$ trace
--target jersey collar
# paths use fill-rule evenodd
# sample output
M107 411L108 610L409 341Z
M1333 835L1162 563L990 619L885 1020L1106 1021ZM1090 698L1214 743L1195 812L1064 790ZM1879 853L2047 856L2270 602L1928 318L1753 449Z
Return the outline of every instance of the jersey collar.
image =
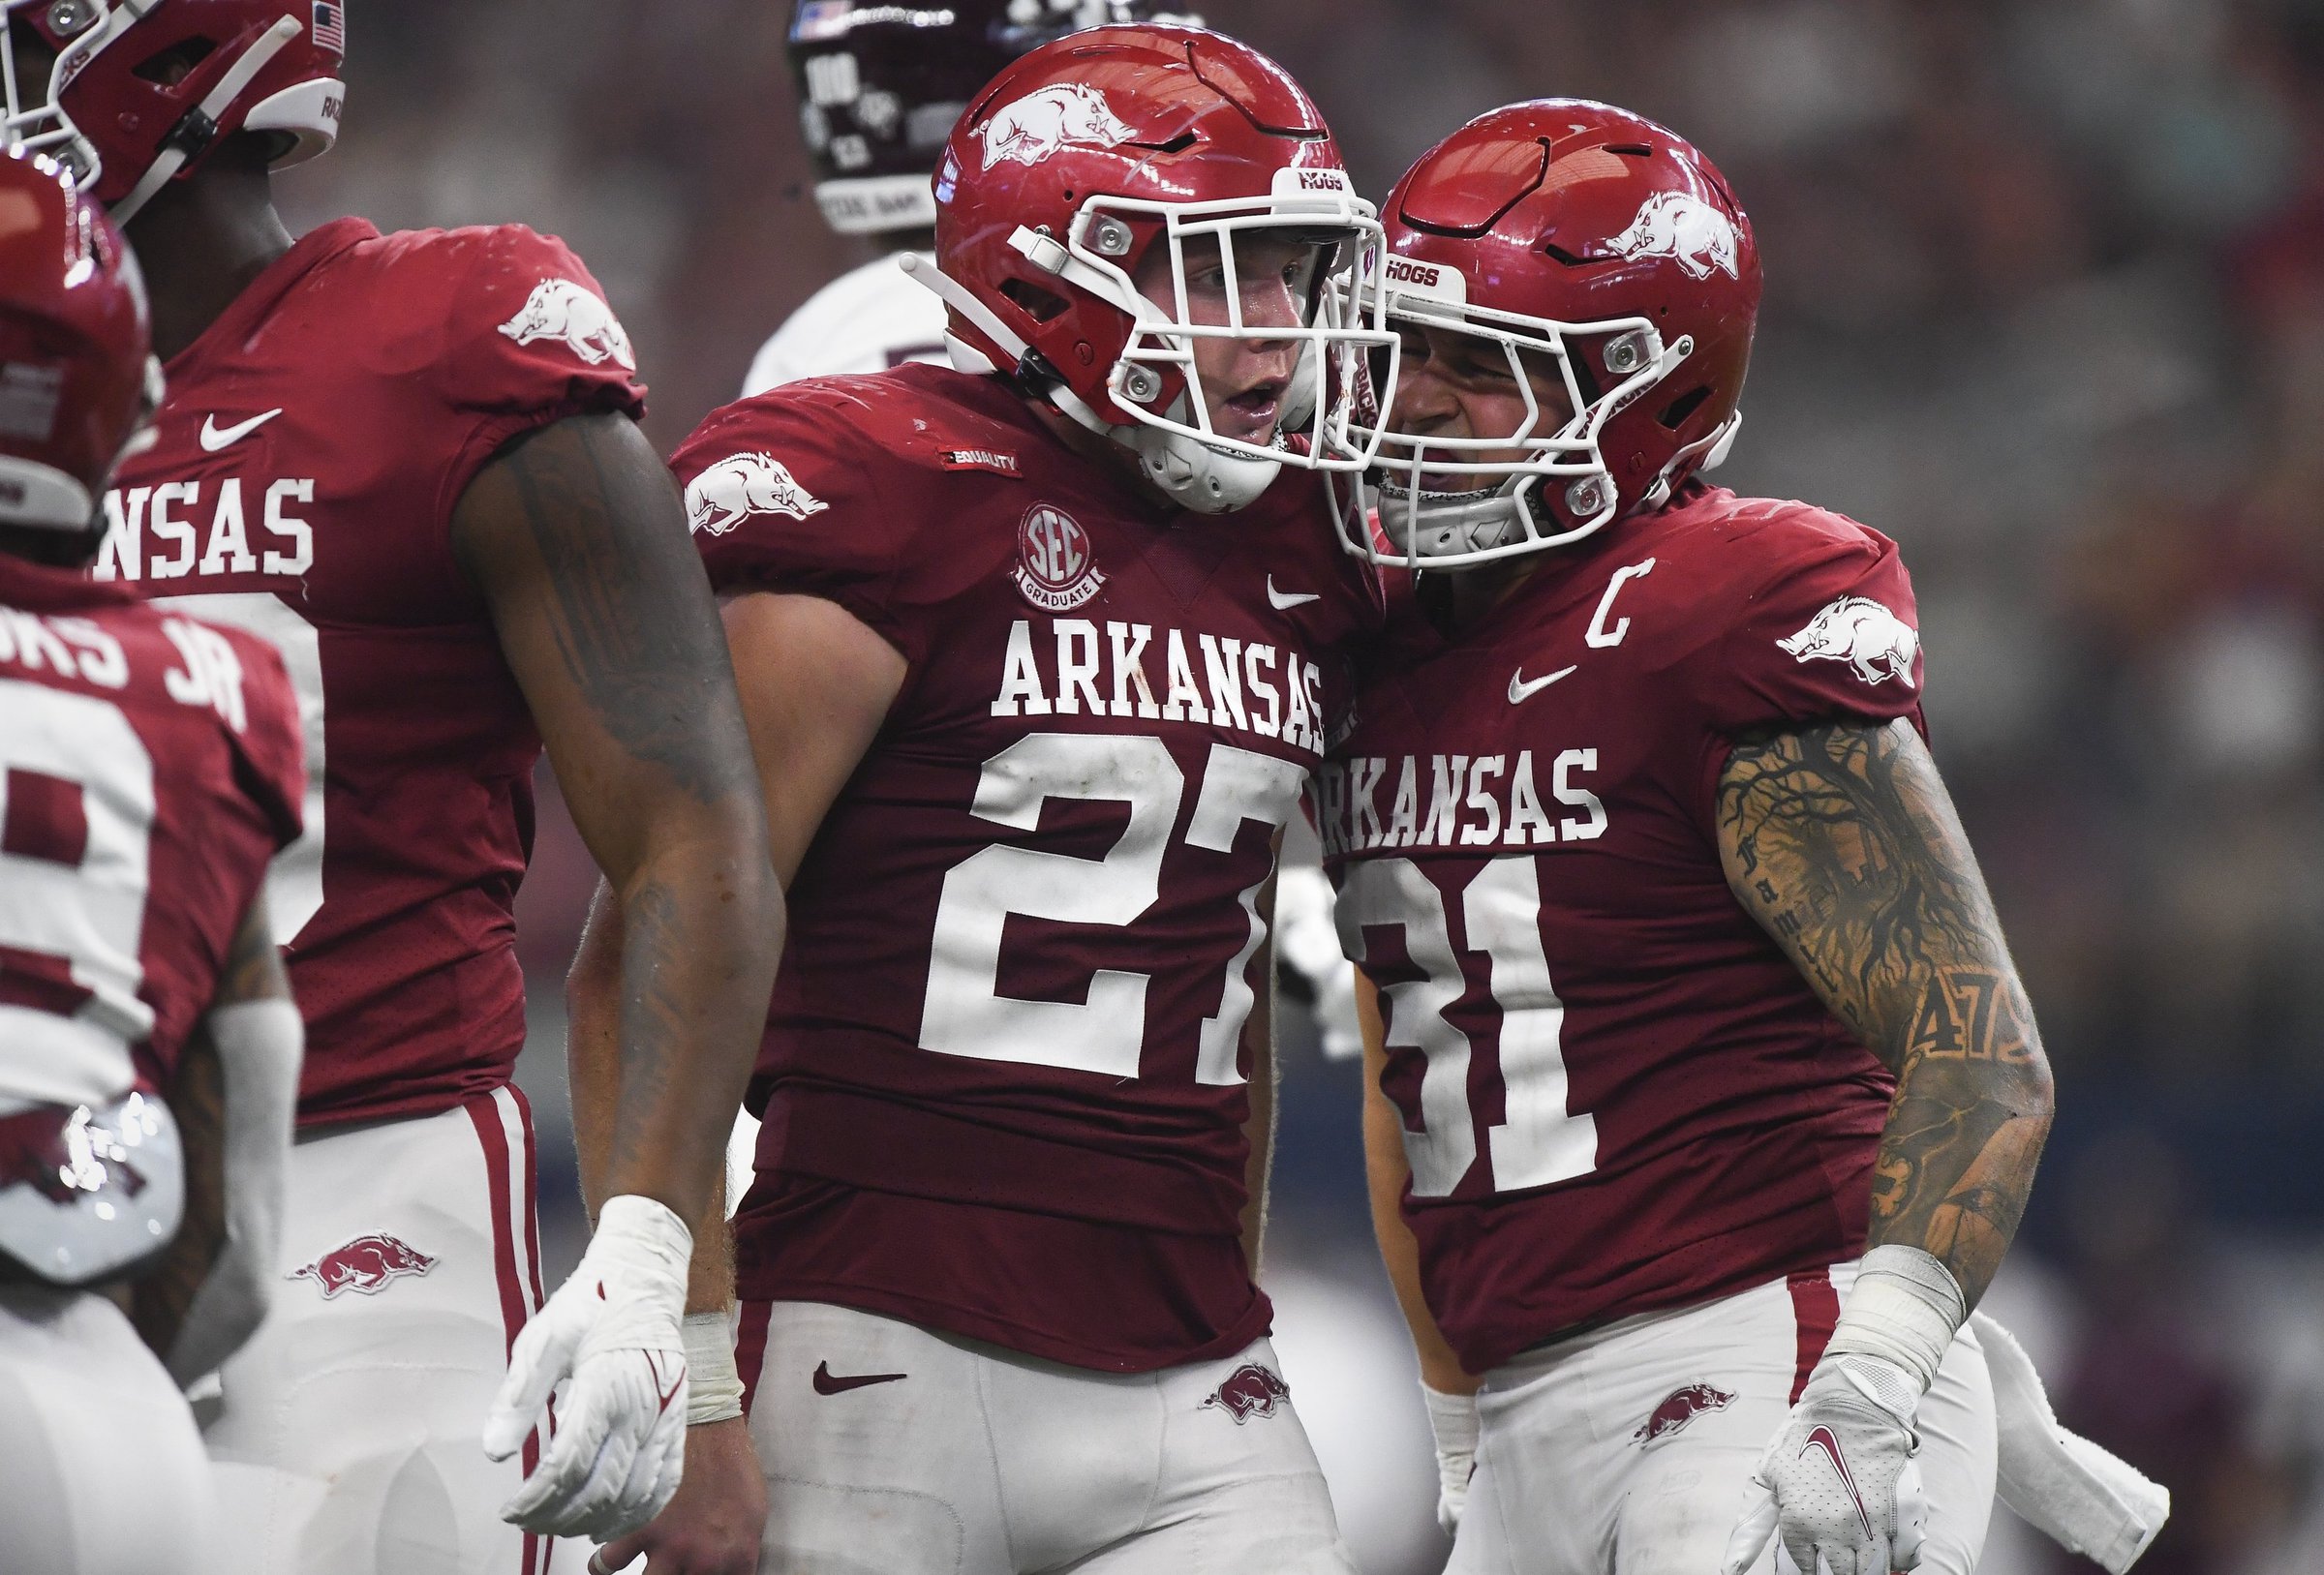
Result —
M379 238L380 231L366 220L345 216L318 227L296 241L290 250L256 276L199 336L164 366L170 384L193 378L204 360L241 347L255 335L262 321L283 299L320 265L352 247Z

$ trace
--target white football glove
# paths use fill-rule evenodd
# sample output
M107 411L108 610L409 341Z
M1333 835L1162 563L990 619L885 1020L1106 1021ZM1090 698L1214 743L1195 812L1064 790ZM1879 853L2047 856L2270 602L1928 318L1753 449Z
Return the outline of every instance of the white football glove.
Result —
M1915 1458L1919 1441L1911 1424L1919 1392L1905 1370L1879 1357L1854 1352L1826 1356L1814 1371L1786 1422L1764 1451L1746 1494L1744 1509L1723 1560L1722 1575L1742 1575L1757 1562L1773 1533L1804 1575L1819 1575L1819 1562L1833 1575L1885 1575L1916 1566L1928 1514Z
M1423 1382L1422 1388L1436 1450L1440 1478L1440 1494L1436 1509L1437 1522L1447 1537L1455 1534L1463 1512L1469 1485L1474 1472L1481 1427L1475 1394L1454 1394L1439 1391Z
M1335 894L1327 875L1316 864L1293 863L1288 852L1277 873L1273 924L1276 957L1306 979L1314 995L1312 1014L1322 1040L1322 1050L1327 1060L1356 1059L1361 1056L1361 1042L1355 1014L1355 967L1344 954L1334 916Z
M533 1473L502 1511L503 1518L536 1533L609 1541L642 1527L664 1507L680 1485L688 1408L688 1373L681 1326L691 1243L689 1229L669 1208L650 1198L627 1194L606 1201L587 1252L574 1272L521 1332L511 1353L509 1370L484 1424L483 1448L496 1461L515 1453L539 1422L552 1390L568 1378L556 1435Z

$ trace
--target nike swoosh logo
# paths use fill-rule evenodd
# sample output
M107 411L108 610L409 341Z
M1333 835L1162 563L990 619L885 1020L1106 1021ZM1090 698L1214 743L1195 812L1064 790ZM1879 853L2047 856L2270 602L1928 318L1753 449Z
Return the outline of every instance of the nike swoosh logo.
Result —
M215 413L206 416L199 438L200 446L205 452L216 453L231 445L283 412L283 408L277 408L246 420L224 428L217 426Z
M1532 681L1523 681L1521 668L1513 672L1508 693L1509 702L1513 705L1519 704L1544 689L1576 671L1577 663Z
M1281 592L1275 588L1270 574L1267 581L1267 591L1270 604L1277 610L1286 610L1321 600L1320 593L1300 592Z
M1874 1535L1867 1511L1850 1472L1841 1455L1837 1439L1828 1427L1819 1426L1811 1431L1800 1452L1802 1457L1812 1448L1821 1448L1840 1481L1849 1494L1855 1507L1867 1540Z
M812 1386L817 1394L829 1396L871 1385L901 1380L909 1376L902 1373L877 1374L844 1377L836 1377L829 1372L827 1363L820 1363L812 1376Z
M677 1395L684 1386L687 1371L682 1361L679 1366L677 1377L670 1381L666 1389L658 1388L662 1381L659 1354L649 1350L646 1354L653 1378L657 1387L659 1401L657 1410L657 1415L667 1410Z

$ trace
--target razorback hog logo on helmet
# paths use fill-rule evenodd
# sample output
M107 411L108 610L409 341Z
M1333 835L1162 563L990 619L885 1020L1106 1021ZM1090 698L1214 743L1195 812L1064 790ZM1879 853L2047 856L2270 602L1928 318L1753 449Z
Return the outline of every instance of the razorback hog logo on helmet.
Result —
M610 357L626 369L634 371L636 365L629 339L608 305L585 287L566 279L546 279L535 287L522 309L498 330L522 346L544 340L560 340L585 363L595 366Z
M1738 277L1740 241L1732 221L1718 208L1690 194L1665 190L1648 197L1628 227L1608 241L1612 250L1626 258L1671 257L1692 278L1704 279L1716 268L1731 278Z
M979 130L986 170L1004 161L1032 166L1072 142L1113 147L1130 139L1134 131L1116 116L1099 89L1081 83L1058 83L1042 88L998 109Z
M725 533L752 514L780 513L803 520L829 507L801 485L782 463L764 451L738 453L708 467L688 486L686 496L690 530L718 535Z
M1699 1380L1676 1390L1665 1398L1633 1436L1633 1441L1642 1447L1651 1446L1680 1430L1701 1413L1725 1408L1734 1401L1734 1395Z
M313 1262L290 1271L285 1278L314 1280L327 1301L350 1289L368 1295L378 1293L393 1279L404 1276L425 1275L438 1261L392 1235L376 1233L361 1235L325 1254Z
M1795 635L1776 641L1780 648L1802 662L1819 659L1848 661L1864 681L1875 685L1896 677L1908 689L1915 686L1911 669L1918 648L1918 633L1883 604L1862 596L1843 596L1823 608Z
M1284 1380L1269 1368L1255 1363L1247 1363L1235 1370L1217 1389L1201 1403L1202 1407L1221 1408L1229 1413L1238 1427L1253 1416L1269 1417L1274 1415L1279 1402L1287 1400L1290 1392Z

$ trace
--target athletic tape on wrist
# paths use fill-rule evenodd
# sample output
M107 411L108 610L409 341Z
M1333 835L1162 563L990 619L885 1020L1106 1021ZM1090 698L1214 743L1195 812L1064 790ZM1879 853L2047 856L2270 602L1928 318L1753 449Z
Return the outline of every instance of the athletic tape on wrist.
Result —
M688 1370L688 1426L692 1426L740 1418L744 1389L735 1361L733 1321L728 1312L686 1315L682 1322L682 1333Z
M1433 1439L1440 1457L1456 1454L1473 1457L1480 1438L1480 1415L1475 1396L1439 1391L1422 1381L1422 1390Z
M1439 1465L1440 1490L1455 1515L1465 1495L1480 1440L1481 1419L1475 1396L1438 1391L1423 1381L1422 1389Z
M1866 1252L1826 1348L1828 1357L1854 1352L1879 1357L1899 1367L1917 1383L1917 1392L1925 1394L1967 1315L1966 1298L1950 1272L1931 1253L1906 1245L1882 1245Z

